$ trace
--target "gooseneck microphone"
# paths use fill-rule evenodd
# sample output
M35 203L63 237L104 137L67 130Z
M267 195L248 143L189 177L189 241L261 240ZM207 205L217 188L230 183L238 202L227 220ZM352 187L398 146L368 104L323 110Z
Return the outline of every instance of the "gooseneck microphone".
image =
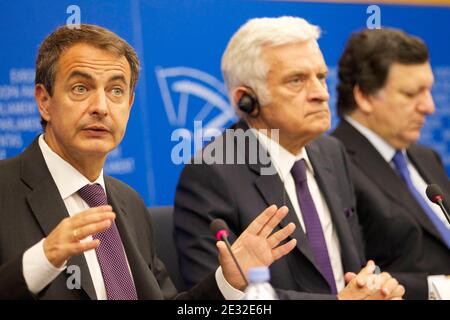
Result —
M221 219L215 219L211 222L210 227L210 229L218 241L219 240L224 241L226 245L228 250L232 257L246 285L247 286L248 286L248 282L236 258L231 249L231 247L229 241L228 242L229 229L225 221Z
M427 186L426 193L427 196L430 201L438 205L441 209L449 224L450 224L450 216L443 204L444 197L442 191L438 185L434 184L431 184Z

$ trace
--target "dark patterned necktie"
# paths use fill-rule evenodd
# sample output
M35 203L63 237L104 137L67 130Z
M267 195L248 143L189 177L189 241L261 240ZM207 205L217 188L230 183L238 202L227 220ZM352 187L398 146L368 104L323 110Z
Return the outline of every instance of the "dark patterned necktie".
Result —
M314 256L315 260L326 279L331 289L331 294L337 294L337 288L324 235L318 214L307 184L306 168L305 159L296 161L291 171L296 187L296 191L300 207L306 230L307 237Z
M432 209L428 204L425 199L417 190L412 181L405 157L401 151L397 151L394 156L392 160L398 172L406 184L408 188L413 196L423 209L423 210L441 235L446 244L449 249L450 247L450 230L446 226L435 213Z
M100 246L95 250L101 270L108 300L137 300L137 295L136 290L127 262L124 249L119 232L114 221L108 229L93 236L94 239L100 239ZM108 204L107 197L103 188L100 184L88 184L79 190L78 193L83 200L91 207L96 207Z

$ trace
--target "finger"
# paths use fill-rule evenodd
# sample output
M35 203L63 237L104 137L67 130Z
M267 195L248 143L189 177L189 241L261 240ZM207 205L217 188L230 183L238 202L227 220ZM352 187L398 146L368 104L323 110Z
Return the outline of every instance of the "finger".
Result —
M391 277L390 279L389 279L382 285L381 290L382 294L386 296L387 297L391 296L390 295L396 288L399 284L397 280Z
M272 250L272 255L275 261L282 257L290 252L296 247L297 241L296 239L293 239L288 242L287 243L280 246L275 249Z
M367 282L368 275L372 275L375 270L375 266L376 268L374 261L370 260L369 260L365 267L357 274L356 278L356 282L357 286L361 288L365 286Z
M84 242L79 242L70 244L67 249L68 255L68 257L70 257L78 255L82 253L90 250L95 249L100 245L100 241L99 239L95 239L95 240Z
M224 241L217 241L216 246L219 252L219 257L220 259L224 259L226 260L231 258L231 257L227 249L226 245ZM220 263L221 265L223 264L221 263Z
M272 205L267 208L252 221L249 225L245 231L255 235L258 235L269 220L276 214L277 210L277 206L276 205Z
M391 299L398 298L402 299L402 298L406 291L405 290L404 286L398 284L393 290L390 294L388 298Z
M355 275L357 274L352 272L348 272L344 275L344 279L346 284L353 280L357 275Z
M392 276L388 273L386 272L384 272L378 275L378 281L380 284L380 288L382 289L385 285L386 284L392 279Z
M274 229L281 221L287 214L289 210L286 206L282 206L284 207L279 208L276 213L272 217L264 226L259 234L259 235L264 237L265 238L266 238L272 233Z
M289 223L287 226L271 235L268 239L268 243L270 247L271 248L275 248L280 243L291 235L294 231L296 227L294 223Z
M89 212L89 214L83 215L79 214L69 219L72 229L79 228L89 224L100 222L106 220L114 220L116 216L114 212L110 211L95 211L93 212Z
M74 230L78 232L75 235L76 241L78 241L86 238L87 237L104 231L110 227L112 223L110 219L99 222L90 224Z

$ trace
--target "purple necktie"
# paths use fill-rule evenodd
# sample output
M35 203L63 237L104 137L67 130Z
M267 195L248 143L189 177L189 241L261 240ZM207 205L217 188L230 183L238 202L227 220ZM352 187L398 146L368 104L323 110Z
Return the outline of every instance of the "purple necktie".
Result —
M126 260L125 253L119 232L114 221L111 226L106 230L94 235L93 238L100 240L100 244L96 251L96 253L104 281L108 300L137 300L137 295L135 286ZM96 207L108 204L105 192L101 184L97 184L86 185L77 192L83 200L91 207Z
M291 173L295 182L297 195L303 218L306 230L307 237L316 262L331 288L331 293L337 294L336 284L322 228L318 214L307 184L306 167L305 160L302 159L294 163Z

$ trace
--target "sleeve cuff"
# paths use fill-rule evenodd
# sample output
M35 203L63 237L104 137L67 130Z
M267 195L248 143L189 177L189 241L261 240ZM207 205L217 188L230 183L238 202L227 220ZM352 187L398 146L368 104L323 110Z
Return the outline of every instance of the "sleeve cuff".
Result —
M36 295L55 279L66 267L66 261L61 268L54 267L48 260L44 252L43 243L45 238L30 248L24 253L22 262L23 264L23 274L28 288L30 292Z
M242 300L244 297L244 292L240 291L241 290L236 289L227 282L223 274L222 269L220 266L216 271L215 275L216 281L220 291L226 300Z
M447 277L444 275L432 275L427 277L428 288L429 298L427 299L432 300L436 300L437 298L436 294L433 287L433 281L441 279L445 279Z

